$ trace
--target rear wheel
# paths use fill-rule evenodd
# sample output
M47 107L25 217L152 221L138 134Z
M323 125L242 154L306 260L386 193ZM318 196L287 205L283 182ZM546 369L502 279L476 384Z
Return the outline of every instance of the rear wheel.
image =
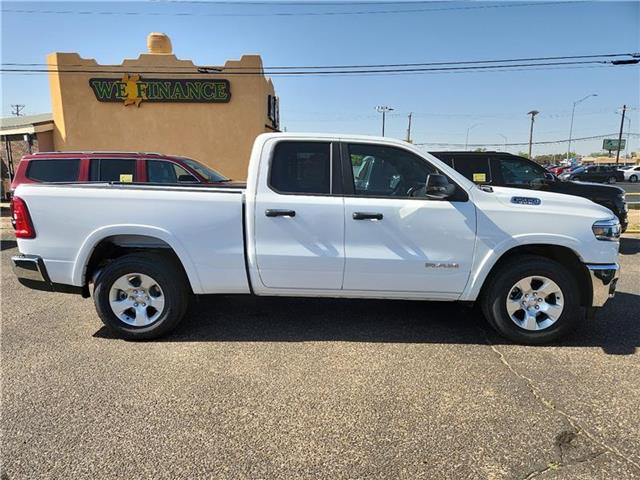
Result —
M629 177L630 182L634 183L638 181L638 176L634 174Z
M501 334L513 341L526 344L544 344L558 339L575 327L580 314L579 291L576 281L567 269L557 262L538 256L528 255L515 258L504 264L490 278L481 299L481 308L490 325Z
M97 312L104 324L120 336L127 339L137 340L157 338L175 328L184 315L188 304L188 292L184 275L179 265L172 259L160 254L128 254L117 259L108 265L97 279L94 291L94 299Z
M613 176L609 178L608 181L609 184L615 184L616 182L616 177Z

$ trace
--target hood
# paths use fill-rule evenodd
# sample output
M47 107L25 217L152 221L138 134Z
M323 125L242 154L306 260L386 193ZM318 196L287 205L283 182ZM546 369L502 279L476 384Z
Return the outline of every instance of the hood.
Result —
M493 194L499 202L506 206L519 210L523 210L542 211L553 214L553 213L572 214L599 219L604 219L614 217L613 213L607 208L593 202L585 198L578 196L559 193L536 190L527 190L504 187L493 187Z
M617 196L624 195L625 191L621 187L590 182L566 181L560 181L553 185L554 192L563 193L567 193L575 195L594 196L611 198Z

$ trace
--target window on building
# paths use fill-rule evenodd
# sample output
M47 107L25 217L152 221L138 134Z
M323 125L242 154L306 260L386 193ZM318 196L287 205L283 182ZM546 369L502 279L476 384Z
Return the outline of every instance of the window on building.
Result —
M182 167L172 162L159 160L147 160L147 173L148 181L152 183L167 183L190 182L198 182L198 180L186 170Z
M30 160L26 176L30 179L45 182L71 182L78 181L78 177L80 161L79 159L51 159L47 160Z
M331 168L330 143L312 142L281 142L276 146L271 165L270 178L270 186L277 191L283 193L316 194L331 194Z
M112 159L92 159L90 163L90 172L89 177L90 181L113 182L132 182L137 180L136 169L136 159L120 159L114 158Z
M427 176L432 173L436 173L436 169L422 158L402 149L384 146L361 144L350 144L349 149L349 154L352 167L354 171L354 190L357 195L374 196L409 197L412 191L425 185Z

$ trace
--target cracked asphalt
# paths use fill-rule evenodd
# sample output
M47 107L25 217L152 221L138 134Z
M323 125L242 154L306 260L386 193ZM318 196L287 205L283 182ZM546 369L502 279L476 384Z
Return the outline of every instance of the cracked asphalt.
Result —
M621 260L623 269L618 295L591 321L584 321L580 330L562 344L540 347L512 345L493 334L469 309L458 305L416 302L261 298L238 296L208 297L196 302L179 330L161 342L132 343L112 338L95 313L92 301L73 296L30 291L20 286L10 271L9 258L17 249L5 232L1 261L2 479L145 479L231 478L235 479L352 478L409 479L640 479L640 237L623 239Z

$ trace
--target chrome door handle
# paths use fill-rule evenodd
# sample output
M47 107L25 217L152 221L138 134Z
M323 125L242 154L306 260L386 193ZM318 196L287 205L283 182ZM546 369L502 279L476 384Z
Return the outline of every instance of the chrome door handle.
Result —
M354 212L352 216L354 220L381 220L383 219L383 215L382 213L360 212Z

